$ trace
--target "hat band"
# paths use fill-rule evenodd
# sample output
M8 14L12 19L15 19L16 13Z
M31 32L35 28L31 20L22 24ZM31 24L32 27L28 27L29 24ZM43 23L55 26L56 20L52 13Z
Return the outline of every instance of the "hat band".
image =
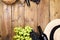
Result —
M56 25L58 26L55 26L52 30L50 34L50 40L54 40L54 34L56 30L60 27L60 25Z

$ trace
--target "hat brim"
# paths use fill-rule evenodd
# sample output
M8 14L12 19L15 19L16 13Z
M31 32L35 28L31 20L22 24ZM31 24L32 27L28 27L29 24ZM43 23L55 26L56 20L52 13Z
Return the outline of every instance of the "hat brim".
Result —
M49 40L51 31L55 26L60 25L60 19L56 19L54 20L49 23L48 24L45 29L44 32L44 33L47 35L48 39ZM58 40L60 36L59 34L60 30L59 32L60 28L58 31L57 29L54 35L54 40ZM57 38L57 36L58 36L58 37Z

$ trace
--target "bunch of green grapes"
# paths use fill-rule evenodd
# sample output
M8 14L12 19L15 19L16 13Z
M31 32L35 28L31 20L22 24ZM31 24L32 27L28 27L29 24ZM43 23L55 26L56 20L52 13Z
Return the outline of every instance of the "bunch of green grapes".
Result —
M32 38L30 36L30 32L32 32L32 28L29 26L25 26L25 28L20 27L16 27L14 28L15 36L13 36L13 40L32 40Z

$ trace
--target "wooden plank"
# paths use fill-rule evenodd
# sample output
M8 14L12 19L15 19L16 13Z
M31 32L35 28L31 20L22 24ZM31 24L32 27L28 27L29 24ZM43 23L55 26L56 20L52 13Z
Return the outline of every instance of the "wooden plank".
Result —
M1 21L2 17L2 12L3 14L2 7L3 9L1 0L0 1L0 40L2 40L1 37L2 32L1 34L2 30L1 32L1 23L2 19Z
M31 4L31 6L29 8L26 4L25 7L25 27L27 25L32 27L35 32L37 32L37 6L34 2L30 2Z
M60 8L59 10L60 6L60 0L50 0L50 18L51 20L58 19L60 18Z
M5 40L7 34L8 34L7 26L6 22L7 24L7 14L6 16L7 11L6 13L7 5L3 4L3 10L2 21L2 28L1 26L2 32L2 40Z
M16 4L12 5L12 29L13 31L14 27L19 27L19 26L23 27L24 25L24 14L25 12L24 11L25 9L23 5L21 5L18 1ZM12 30L12 37L14 33Z
M8 30L8 36L7 34L8 38L7 36L8 40L11 40L11 30L12 32L11 27L11 9L12 11L11 6L12 5L8 5L8 9L7 18L7 22L8 28L7 26Z
M0 19L0 40L1 40L1 17Z
M49 13L50 9L49 11L49 2L50 4L49 0L41 0L39 5L38 6L38 25L40 25L43 30L44 30L49 21L50 18L48 17L50 16Z
M23 5L19 3L18 6L18 26L24 27L24 19L25 9L25 5Z
M18 3L17 3L13 5L12 6L12 27L14 27L18 26Z
M12 6L12 20L11 18L12 22L11 20L12 24L11 22L12 26L12 30L11 28L12 32L12 40L13 40L14 31L13 33L14 26L15 27L19 26L18 25L18 3L17 3L13 5Z
M4 4L3 5L3 9L2 22L2 40L12 40L10 39L11 37L11 6Z
M1 40L1 16L0 18L0 40Z

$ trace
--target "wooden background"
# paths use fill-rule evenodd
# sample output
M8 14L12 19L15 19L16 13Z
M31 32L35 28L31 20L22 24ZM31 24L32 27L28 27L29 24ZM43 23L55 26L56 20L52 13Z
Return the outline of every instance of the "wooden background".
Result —
M40 25L42 27L43 31L48 23L49 22L54 19L60 18L60 0L41 0L40 4L38 5L34 4L36 3L31 2L31 7L29 7L25 4L23 7L18 1L16 4L11 5L7 5L2 2L1 1L1 0L0 1L0 36L1 34L0 40L13 40L11 38L13 34L13 28L17 26L25 27L23 26L28 25L32 27L35 32L37 32L37 26Z

